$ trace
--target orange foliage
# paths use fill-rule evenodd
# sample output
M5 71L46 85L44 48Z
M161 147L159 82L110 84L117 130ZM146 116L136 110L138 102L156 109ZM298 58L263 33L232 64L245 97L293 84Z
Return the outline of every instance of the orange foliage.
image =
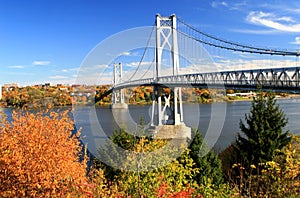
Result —
M163 92L167 94L170 94L171 93L171 89L167 87L168 88L163 88Z
M201 95L202 92L201 89L197 88L192 89L194 90L194 91L197 95Z
M140 93L140 97L143 101L145 99L145 95L142 91L142 93Z
M84 186L87 184L86 177L86 165L85 161L79 163L79 154L81 150L78 139L78 133L72 136L70 135L73 128L73 121L68 117L67 112L60 113L48 112L46 117L45 112L36 114L28 113L21 114L14 113L11 124L4 120L0 127L0 197L63 197L72 196L73 192L89 195L88 191L81 190L89 188Z
M141 87L138 87L134 89L134 92L139 94L142 93Z
M152 87L145 87L145 91L148 93L151 93L153 89Z

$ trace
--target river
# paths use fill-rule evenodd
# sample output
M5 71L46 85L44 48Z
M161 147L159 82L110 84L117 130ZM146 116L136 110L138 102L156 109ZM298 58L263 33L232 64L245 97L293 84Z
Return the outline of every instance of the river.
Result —
M208 104L184 104L184 121L186 125L192 128L198 128L205 138L205 139L216 152L220 152L234 141L239 130L239 121L244 119L246 113L249 113L251 105L251 101L237 101L235 102ZM116 109L113 111L108 107L80 106L74 108L74 114L75 124L78 129L81 128L85 143L87 143L90 151L95 154L97 153L97 147L105 143L105 139L111 135L114 130L118 130L120 128L126 128L129 133L134 133L138 128L141 118L143 118L146 125L150 122L151 105L129 105L128 110L120 109ZM294 134L300 134L300 99L279 99L277 102L285 113L289 121L286 130L288 130ZM11 108L0 108L0 117L3 113L10 117L13 109Z

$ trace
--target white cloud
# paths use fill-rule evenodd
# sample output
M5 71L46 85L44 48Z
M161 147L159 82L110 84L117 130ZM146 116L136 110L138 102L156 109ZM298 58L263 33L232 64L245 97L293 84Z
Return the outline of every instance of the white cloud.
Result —
M231 6L231 9L234 10L240 10L247 6L247 2L245 1L241 1L243 2L236 3Z
M281 17L274 14L261 11L251 11L248 15L246 19L249 22L254 24L263 26L277 30L281 31L290 32L300 32L300 25L299 21L298 23L291 17L287 16L283 16Z
M144 53L140 51L142 50L137 50L135 51L127 51L123 52L118 56L125 57L127 56L132 57L137 56L141 53Z
M80 68L81 67L76 67L68 69L71 71L75 71L78 72Z
M281 17L277 19L279 21L292 22L292 23L296 21L292 18L287 16L283 16L285 17Z
M222 7L226 8L230 10L235 10L239 11L240 10L248 4L244 1L237 3L233 3L229 2L231 3L224 1L214 1L211 3L211 7L215 8Z
M138 67L140 65L141 66L150 65L153 63L151 62L132 62L124 64L126 67Z
M90 71L97 72L101 72L110 67L108 66L110 65L104 64L96 64L98 65L84 66L83 66L79 68L73 68L74 71L76 71L76 70L80 72Z
M300 14L300 8L295 8L297 9L290 9L290 11L295 13Z
M121 55L126 56L128 56L132 54L129 52L124 52L122 53L121 54Z
M295 44L300 45L300 37L295 37L295 41L293 42L291 42L291 44Z
M222 61L215 63L218 69L218 71L229 71L251 69L271 68L276 68L289 67L294 66L298 64L297 61L292 60L283 60L285 59L279 60L273 60L271 61L267 59L255 59L249 60L241 59L238 59L234 60L228 60Z
M104 84L112 84L113 81L112 74L111 75L104 73L106 74L101 75L94 73L93 75L92 73L89 75L85 75L81 74L75 75L72 77L75 78L74 83L77 84L85 84L89 85Z
M8 66L8 68L17 69L23 69L25 67L21 65L15 65L13 66Z
M50 61L41 61L37 60L39 61L33 61L32 65L41 66L49 65L50 63Z
M74 68L63 69L62 72L78 72L80 68L81 67L72 67Z
M54 75L56 76L49 76L50 79L65 79L69 77L66 76Z
M227 2L223 1L213 1L211 4L211 6L214 8L218 8L216 7L222 6L227 7L228 6Z
M275 34L279 33L279 31L274 29L262 30L245 29L231 29L231 31L240 33L253 34Z
M70 73L79 72L77 71L81 68L77 67L73 67L75 68L66 68L58 70L52 70L53 72L64 73Z

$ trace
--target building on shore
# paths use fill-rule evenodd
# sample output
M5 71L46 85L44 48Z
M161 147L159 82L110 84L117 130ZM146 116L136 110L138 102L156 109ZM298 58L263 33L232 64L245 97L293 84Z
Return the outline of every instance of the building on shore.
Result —
M19 87L19 84L17 83L12 83L10 84L5 84L2 86L3 90L7 91L11 91L14 90L14 89Z
M252 97L256 96L256 93L251 91L250 92L242 93L241 92L237 93L227 94L227 96L232 96L247 97Z

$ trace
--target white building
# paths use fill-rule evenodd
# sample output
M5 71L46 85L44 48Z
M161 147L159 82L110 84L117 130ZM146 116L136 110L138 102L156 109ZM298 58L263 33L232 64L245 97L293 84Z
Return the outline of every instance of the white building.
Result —
M243 93L239 93L227 94L227 96L236 96L247 97L251 97L252 95L252 97L256 95L256 93L251 91L249 92Z

